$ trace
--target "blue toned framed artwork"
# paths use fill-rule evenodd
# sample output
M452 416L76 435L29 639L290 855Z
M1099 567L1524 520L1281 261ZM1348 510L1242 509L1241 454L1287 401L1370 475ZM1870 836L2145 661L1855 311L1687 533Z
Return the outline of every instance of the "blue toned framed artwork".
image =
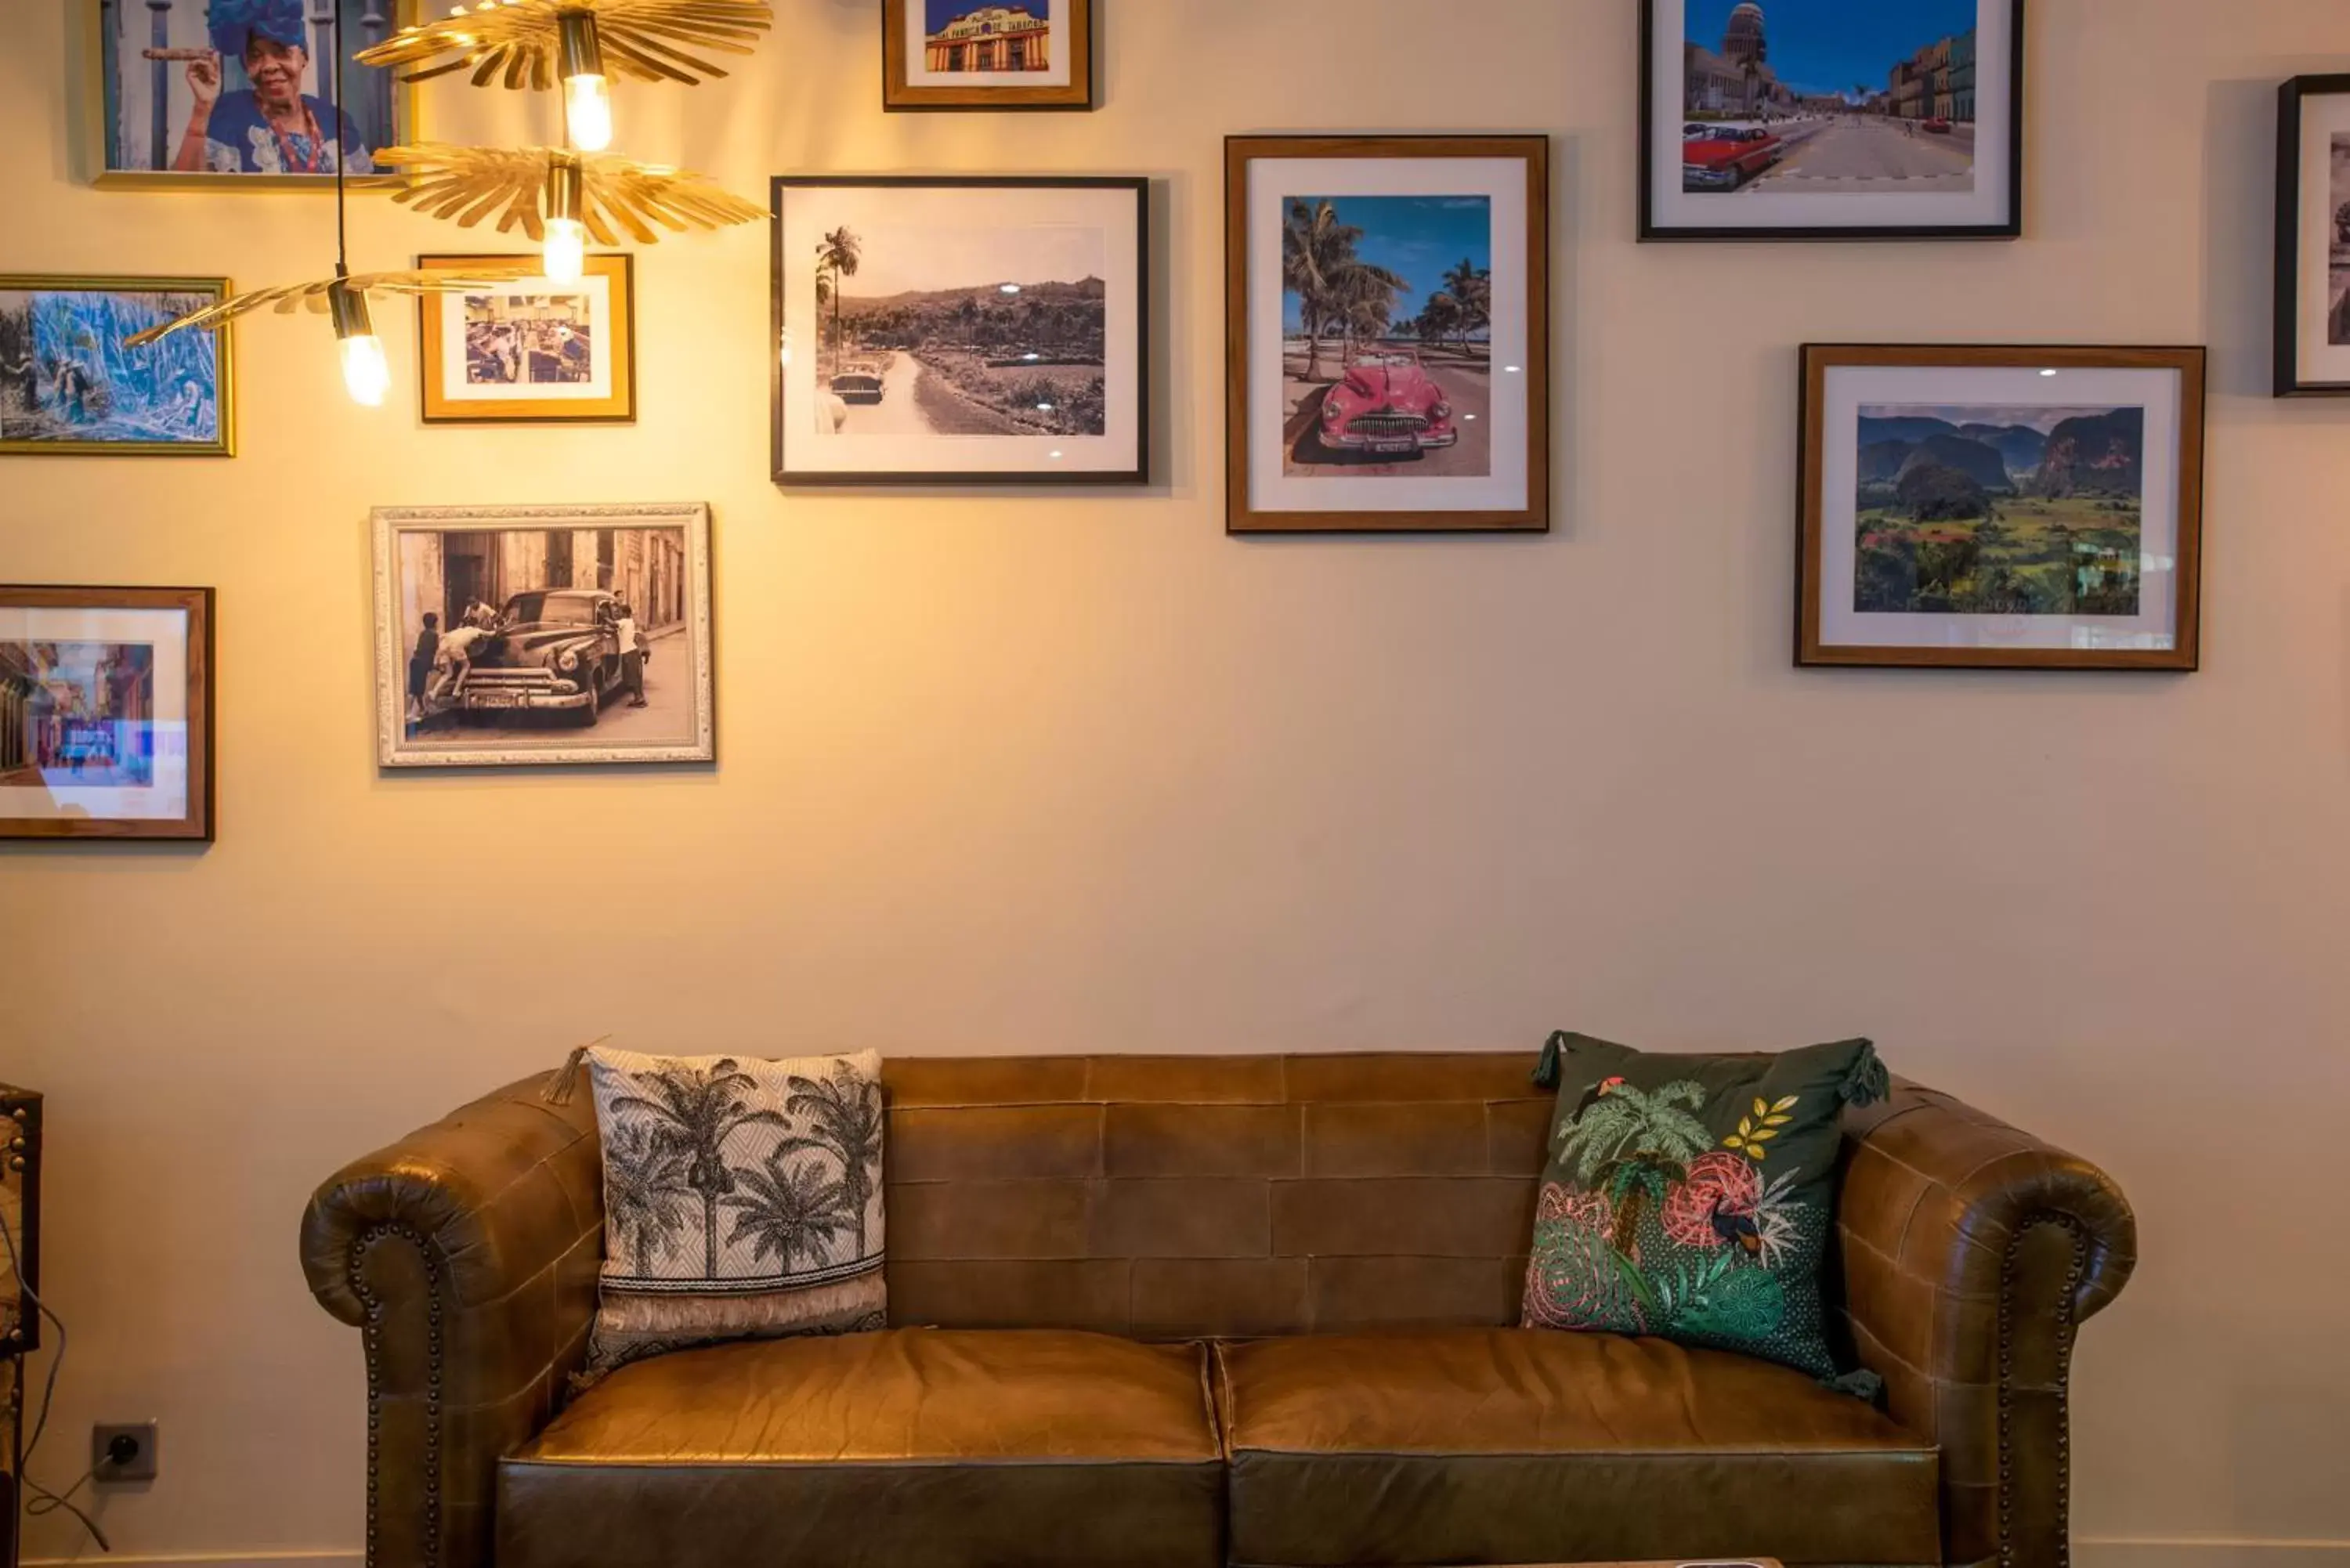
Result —
M135 348L124 347L126 338L164 321L219 303L231 293L227 279L0 275L0 454L234 456L234 422L232 340L228 331L183 331Z

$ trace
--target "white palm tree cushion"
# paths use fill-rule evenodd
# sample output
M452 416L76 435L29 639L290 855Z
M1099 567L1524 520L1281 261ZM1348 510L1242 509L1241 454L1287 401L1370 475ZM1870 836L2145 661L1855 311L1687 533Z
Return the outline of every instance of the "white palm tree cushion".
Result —
M780 1061L730 1057L657 1057L599 1047L588 1053L603 1152L606 1222L599 1308L590 1337L589 1376L648 1355L721 1340L879 1328L884 1325L883 1102L877 1054Z

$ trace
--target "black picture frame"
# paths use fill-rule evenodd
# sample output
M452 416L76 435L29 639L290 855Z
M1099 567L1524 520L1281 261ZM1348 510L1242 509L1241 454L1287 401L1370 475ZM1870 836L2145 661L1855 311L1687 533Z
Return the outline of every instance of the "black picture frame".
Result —
M1638 123L1638 240L1643 243L1682 243L1951 240L2014 240L2022 237L2025 189L2025 113L2026 0L2010 0L2012 57L2009 72L2008 209L2002 222L1979 224L1872 224L1757 227L1660 223L1655 210L1656 150L1653 127L1658 62L1656 0L1640 0Z
M770 341L778 350L768 355L772 482L785 488L989 487L1078 489L1146 485L1150 478L1153 373L1150 356L1152 328L1151 180L1146 176L1098 175L869 175L802 174L771 176ZM792 471L786 467L785 359L781 349L787 340L787 303L785 285L786 247L796 241L787 231L784 200L788 190L824 188L1129 192L1135 202L1135 452L1132 468L945 471Z
M2350 379L2317 380L2305 378L2302 360L2303 214L2301 186L2304 172L2303 158L2307 102L2314 98L2350 96L2350 73L2295 76L2279 88L2275 208L2272 388L2275 398L2350 397Z

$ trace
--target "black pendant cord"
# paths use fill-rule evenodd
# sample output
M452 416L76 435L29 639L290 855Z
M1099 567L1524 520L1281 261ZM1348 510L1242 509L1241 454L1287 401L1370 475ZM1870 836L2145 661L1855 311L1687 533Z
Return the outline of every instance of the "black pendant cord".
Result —
M332 70L336 141L334 152L338 252L337 278L348 277L345 173L347 138L344 84L343 0L335 0L330 37L334 53Z

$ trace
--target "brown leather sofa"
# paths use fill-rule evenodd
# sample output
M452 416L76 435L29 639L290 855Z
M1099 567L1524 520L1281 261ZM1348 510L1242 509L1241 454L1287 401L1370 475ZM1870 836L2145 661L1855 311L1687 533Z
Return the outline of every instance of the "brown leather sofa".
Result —
M1851 1349L1886 1380L1886 1414L1773 1365L1657 1342L1513 1329L1551 1099L1528 1086L1532 1053L1166 1059L1127 1057L891 1061L887 1067L889 1331L712 1347L639 1363L572 1397L595 1303L602 1214L598 1142L588 1096L549 1104L546 1076L504 1088L349 1167L319 1189L302 1226L305 1270L321 1304L362 1331L368 1382L367 1560L384 1568L1180 1568L1572 1562L1760 1552L1795 1565L1991 1564L2054 1568L2066 1562L2066 1371L2076 1324L2116 1295L2134 1264L2133 1217L2100 1171L1940 1094L1911 1085L1848 1119L1835 1292Z

